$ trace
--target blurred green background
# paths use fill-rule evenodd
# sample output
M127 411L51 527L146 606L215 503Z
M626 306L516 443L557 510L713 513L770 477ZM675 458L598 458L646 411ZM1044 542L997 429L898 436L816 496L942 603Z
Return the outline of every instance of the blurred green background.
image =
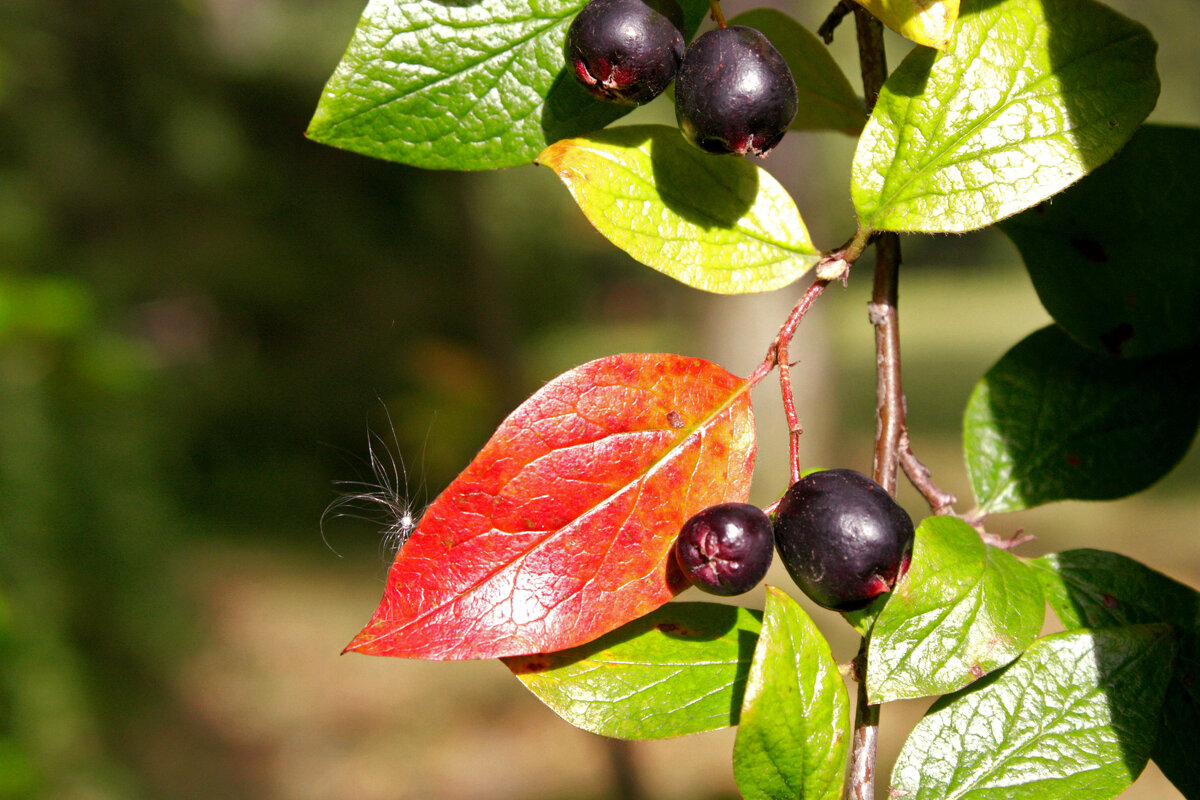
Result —
M740 299L703 296L633 263L592 232L550 171L529 167L488 174L433 174L310 144L302 131L362 9L359 0L0 0L0 798L478 798L731 797L728 732L666 743L613 746L567 726L538 704L498 663L438 664L337 656L376 606L389 556L377 524L322 515L345 481L369 481L368 430L379 434L403 460L408 496L419 508L451 480L513 405L554 375L588 359L626 350L671 351L711 358L742 374L756 365L796 291ZM957 441L960 411L973 382L1010 344L1047 321L1007 241L987 233L908 241L901 318L914 446L945 486L968 497ZM865 316L866 271L826 297L802 327L793 354L809 463L869 468L873 420L872 333ZM1118 550L1200 585L1196 453L1160 486L1132 500L1096 506L1067 504L998 521L1000 530L1028 529L1039 537L1026 554L1085 544ZM853 232L846 180L854 142L832 133L790 137L765 165L793 191L819 246L832 247ZM1200 28L1200 4L1179 0L1113 4L1148 23L1162 42L1163 97L1154 120L1198 124L1200 101L1190 33ZM786 448L777 400L766 383L756 396L762 442L755 500L767 503L783 489ZM884 712L887 759L920 705ZM830 4L781 4L814 29ZM854 646L835 617L818 615L845 659ZM832 49L853 77L853 36L845 27ZM1172 790L1152 775L1128 796L1169 797ZM670 120L670 108L660 101L633 118ZM893 65L905 46L891 38Z

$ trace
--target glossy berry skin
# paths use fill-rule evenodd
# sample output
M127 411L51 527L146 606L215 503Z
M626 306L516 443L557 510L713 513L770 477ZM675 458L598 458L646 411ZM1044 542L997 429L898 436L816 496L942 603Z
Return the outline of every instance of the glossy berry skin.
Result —
M764 156L780 142L798 109L797 87L786 61L761 32L745 26L730 26L710 31L696 39L688 49L676 79L676 119L685 137L703 150L713 153Z
M568 59L576 77L592 96L605 101L629 105L645 104L663 92L675 77L685 51L683 12L675 0L592 0L577 14L568 31L566 45Z
M843 611L861 609L879 595L888 592L907 569L913 547L914 529L910 516L876 482L854 470L836 469L811 473L792 485L778 505L774 519L775 543L782 561L795 582L813 601L827 608Z
M740 503L726 503L709 507L690 518L683 526L676 547L676 559L682 571L696 587L711 594L726 596L744 593L755 587L765 576L773 558L773 533L770 519L756 506Z

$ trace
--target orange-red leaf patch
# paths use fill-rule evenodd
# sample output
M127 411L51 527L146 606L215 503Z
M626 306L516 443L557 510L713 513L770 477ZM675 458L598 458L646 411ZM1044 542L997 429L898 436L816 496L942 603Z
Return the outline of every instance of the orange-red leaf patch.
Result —
M664 354L625 354L596 360L561 375L527 400L505 420L469 466L435 500L393 562L380 608L345 650L377 655L438 659L489 658L559 650L585 643L662 605L685 586L670 552L681 525L690 515L714 503L746 499L756 447L747 382L704 360Z

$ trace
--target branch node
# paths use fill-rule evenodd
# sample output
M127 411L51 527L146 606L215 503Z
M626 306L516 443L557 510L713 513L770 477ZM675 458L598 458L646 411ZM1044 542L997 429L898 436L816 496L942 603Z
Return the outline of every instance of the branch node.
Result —
M831 282L837 280L841 280L844 286L847 281L851 263L839 254L822 260L816 265L815 274L819 280Z
M888 306L886 304L874 302L868 302L868 316L871 325L877 327L883 323L886 319Z

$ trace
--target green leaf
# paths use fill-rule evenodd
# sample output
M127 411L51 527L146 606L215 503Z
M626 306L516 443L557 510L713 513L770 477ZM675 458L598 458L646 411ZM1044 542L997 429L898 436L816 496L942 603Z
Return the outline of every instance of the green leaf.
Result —
M768 587L762 631L750 670L733 756L734 772L740 793L747 800L836 800L841 794L849 731L849 703L846 688L827 643L808 616L795 601L775 587Z
M693 287L722 294L752 293L779 288L795 281L819 259L792 198L769 173L739 157L710 155L687 143L677 129L658 125L621 127L555 143L540 155L537 162L555 169L589 220L604 236L640 262Z
M965 0L950 49L943 53L919 48L911 52L888 79L859 144L853 166L852 197L862 223L876 230L954 232L978 229L1031 206L1060 191L1113 156L1155 105L1159 87L1154 65L1156 45L1146 28L1093 0Z
M970 396L964 418L964 447L972 486L983 513L1012 511L1064 499L1101 500L1121 497L1145 489L1167 473L1185 455L1200 420L1200 388L1195 369L1196 358L1164 358L1129 361L1100 356L1078 345L1057 327L1051 326L1035 332L1014 347L989 370Z
M908 800L1053 800L1073 797L1100 800L1116 796L1142 772L1153 743L1174 645L1166 626L1138 626L1095 631L1083 630L1052 635L1035 642L1016 663L967 689L939 700L913 730L896 762L891 781L892 796L903 796Z
M862 101L821 40L787 14L771 8L759 8L741 13L728 22L732 25L744 25L757 29L766 36L786 60L797 85L799 97L799 110L790 127L799 130L836 130L855 136L859 135L867 119Z
M1150 757L1188 800L1200 799L1200 770L1196 770L1196 742L1200 735L1200 631L1200 593L1125 556L1100 550L1082 549L1047 555L1033 562L1048 602L1066 628L1092 627L1097 628L1143 623L1170 622L1179 634L1178 652L1164 701L1161 728Z
M1133 357L1200 347L1200 271L1196 255L1200 250L1200 226L1195 224L1196 209L1200 206L1200 129L1145 125L1111 162L1051 202L1037 207L1001 223L1001 228L1019 248L1042 303L1055 321L1083 345L1104 353Z
M530 163L549 143L603 127L632 109L592 99L576 81L565 62L564 47L567 28L586 0L370 0L344 57L327 84L307 133L316 141L371 156L427 168L477 170ZM694 31L708 5L702 0L683 0L690 31Z
M863 637L868 637L876 620L890 598L890 594L882 594L874 599L868 606L859 609L841 612L844 620L857 632Z
M917 529L911 568L897 584L872 630L868 653L867 690L872 703L949 693L1014 660L1035 640L1042 626L1044 603L1038 581L1028 566L1008 552L984 544L975 530L959 519L941 516L925 519Z
M572 725L600 735L625 739L660 739L736 725L745 685L760 626L760 613L727 605L682 602L664 606L588 644L553 653L505 658L505 663L538 698Z

